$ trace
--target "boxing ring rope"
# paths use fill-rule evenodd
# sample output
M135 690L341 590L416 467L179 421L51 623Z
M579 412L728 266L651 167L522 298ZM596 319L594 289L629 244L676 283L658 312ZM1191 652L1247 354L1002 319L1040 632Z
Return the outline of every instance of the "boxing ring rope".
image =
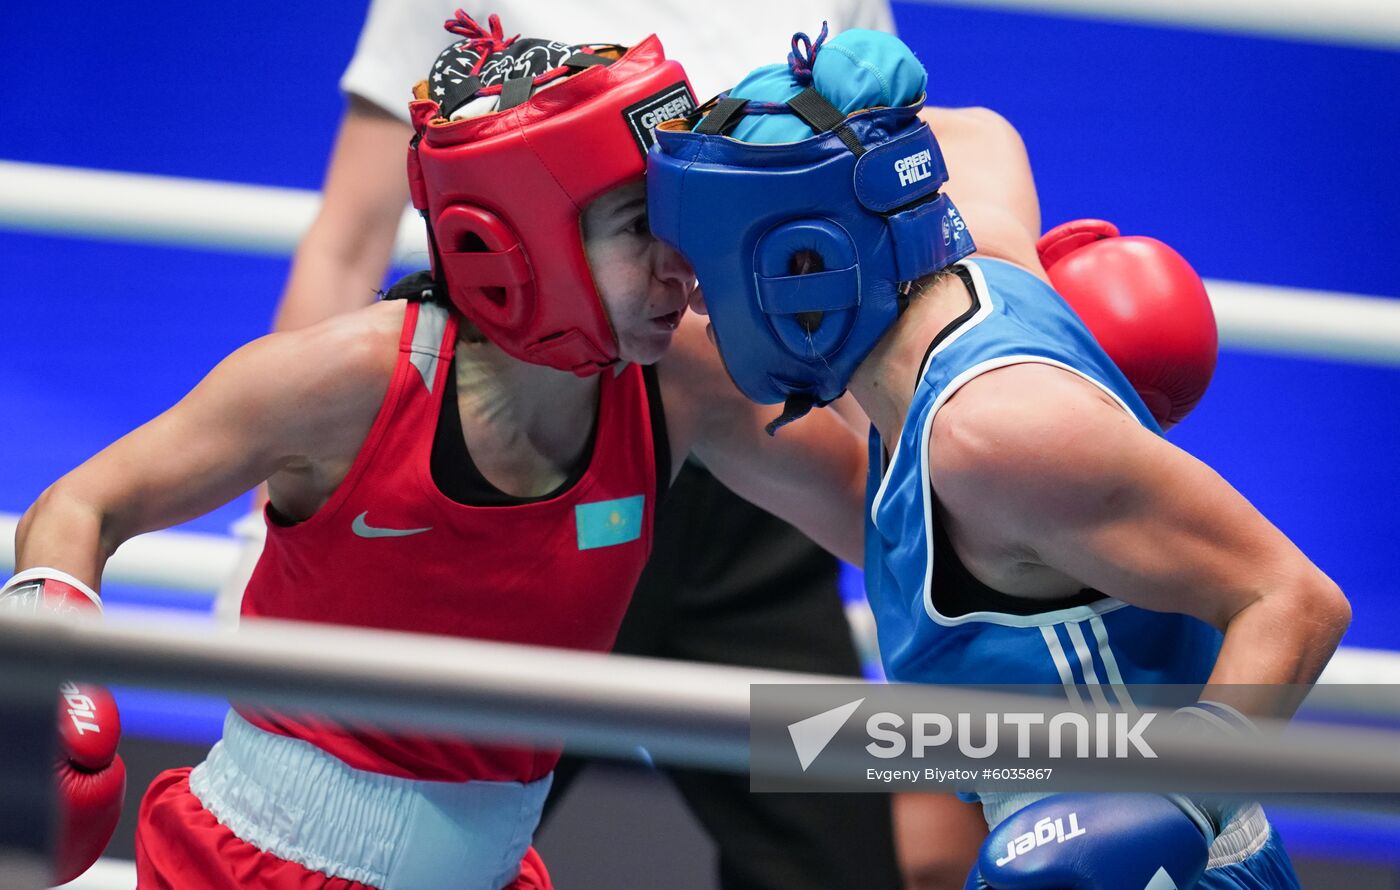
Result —
M231 536L179 531L162 531L138 536L124 543L108 563L103 576L104 582L191 592L200 596L216 592L233 573L240 557L241 542ZM15 536L19 516L0 512L0 573L13 571L15 562Z
M231 536L181 531L160 531L140 535L122 544L106 565L103 577L104 582L188 592L192 596L206 596L218 592L234 571L242 554L243 542ZM1400 684L1400 652L1343 647L1335 655L1319 682L1333 684ZM19 516L0 512L0 575L13 571L15 560L15 532ZM873 652L873 626L865 627L854 621L853 633Z
M61 618L0 615L0 708L12 722L16 703L48 728L53 700L46 694L63 676L79 676L94 681L161 687L360 717L408 727L461 733L493 740L555 744L565 735L574 750L630 758L640 744L658 761L744 773L750 763L749 686L758 683L852 683L848 678L697 664L499 643L277 621L253 621L237 631L188 620L70 616ZM1284 785L1301 770L1341 784L1400 782L1400 761L1393 756L1400 734L1312 727L1286 735L1236 740L1176 734L1153 744L1162 753L1186 756L1202 770L1224 769ZM1026 699L977 690L925 686L928 707L952 711L994 708L1009 711L1031 708ZM1304 806L1400 813L1400 796L1339 794L1291 798ZM105 859L68 887L84 890L127 890L136 884L131 862ZM43 746L31 746L34 764L20 763L10 775L23 777L31 798L44 793L51 779ZM1400 693L1393 690L1357 703L1356 714L1400 717ZM795 703L793 714L774 715L787 723L810 716ZM1016 740L1008 723L998 740L1009 747ZM8 762L27 754L22 748L4 753Z
M65 677L215 695L303 712L309 710L401 727L509 743L567 744L580 753L633 759L640 745L657 761L746 774L752 750L756 758L791 756L780 736L769 751L750 738L750 686L756 684L853 684L852 678L694 663L467 639L261 619L235 629L182 619L0 615L0 673L8 679L0 694L0 708L21 699L36 706L46 728L52 719L52 698L44 693ZM1229 739L1188 729L1165 736L1158 752L1191 759L1191 768L1246 777L1262 786L1292 787L1304 767L1319 785L1369 789L1364 795L1334 794L1317 804L1400 813L1400 795L1371 795L1370 789L1400 786L1399 732L1295 725L1286 733ZM1044 699L958 687L911 686L920 706L949 712L1034 710ZM1346 709L1352 715L1388 719L1400 718L1400 689L1388 687ZM1124 783L1160 781L1164 774L1152 764L1129 759L1116 764ZM809 705L796 701L773 705L772 723L784 725L810 716ZM1091 776L1102 765L1070 758L1055 767L1073 776ZM1008 749L1016 745L1016 728L1008 722L997 731ZM863 770L867 758L859 751L835 754ZM32 782L50 783L48 772L37 768Z
M0 160L0 227L68 236L84 236L278 255L289 255L316 214L320 195L310 191L14 162ZM1299 356L1400 366L1400 300L1209 279L1206 283L1216 314L1223 346ZM426 265L426 251L421 220L406 210L398 231L394 254L396 263Z
M28 163L0 160L0 227L72 237L89 237L283 256L291 254L320 207L319 191ZM426 245L422 221L406 207L393 256L397 263L418 262L426 265Z
M1207 29L1320 42L1324 41L1387 48L1400 47L1400 7L1390 0L1335 0L1325 4L1302 0L1123 0L912 0L929 5L947 5L1062 15L1196 29Z

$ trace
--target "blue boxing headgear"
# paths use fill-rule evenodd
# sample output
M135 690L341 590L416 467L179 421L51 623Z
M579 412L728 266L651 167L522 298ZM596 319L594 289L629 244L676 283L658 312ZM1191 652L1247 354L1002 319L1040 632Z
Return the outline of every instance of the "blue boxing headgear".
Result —
M855 370L898 317L903 297L901 287L947 266L976 249L953 203L938 191L948 178L941 151L928 126L917 117L922 101L846 115L810 86L779 106L732 96L714 102L693 132L694 117L661 124L647 162L649 219L655 235L684 254L694 267L705 297L717 344L729 374L743 394L760 403L787 402L778 426L840 396ZM793 114L817 135L794 142L760 145L726 136L749 114Z

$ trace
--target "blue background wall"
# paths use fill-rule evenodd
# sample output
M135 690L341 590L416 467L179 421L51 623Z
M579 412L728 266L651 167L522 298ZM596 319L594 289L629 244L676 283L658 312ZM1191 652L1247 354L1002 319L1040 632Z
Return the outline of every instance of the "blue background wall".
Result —
M1400 183L1393 162L1400 135L1400 53L897 2L901 33L932 67L931 101L996 107L1021 129L1035 165L1046 224L1093 214L1173 243L1207 276L1400 297L1394 240L1400 229ZM122 16L105 6L81 18L54 19L41 4L11 5L0 33L0 158L316 189L342 106L334 84L351 53L365 4L246 3L220 9L153 0ZM0 443L0 510L20 511L51 480L182 395L220 356L266 330L286 269L284 260L0 232L0 330L0 408L8 421ZM1400 481L1395 452L1400 426L1400 370L1224 351L1210 395L1173 437L1232 481L1349 591L1357 613L1348 644L1400 647L1400 609L1392 604ZM241 504L194 522L196 528L222 532Z

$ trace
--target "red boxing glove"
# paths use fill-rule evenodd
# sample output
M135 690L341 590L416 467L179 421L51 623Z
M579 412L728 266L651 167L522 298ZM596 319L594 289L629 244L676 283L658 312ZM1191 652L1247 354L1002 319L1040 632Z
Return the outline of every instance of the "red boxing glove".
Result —
M55 765L59 795L59 834L56 848L55 879L58 884L70 881L85 872L101 855L114 833L121 813L126 784L125 765L116 751L120 735L120 720L115 702L106 688L65 682L60 688L59 732L60 743Z
M120 720L115 702L106 688L65 682L60 688L58 715L59 743L55 765L59 804L59 833L55 850L54 881L63 884L82 874L100 857L115 829L120 816L126 785L125 766L116 751L120 735ZM0 590L0 609L57 613L102 610L97 594L74 577L48 567L21 571Z
M1156 239L1138 236L1120 236L1116 226L1101 220L1077 220L1053 228L1037 242L1037 251L1054 287L1073 308L1117 367L1123 372L1164 430L1184 419L1204 395L1213 374L1217 356L1218 340L1214 314L1200 277L1176 251Z

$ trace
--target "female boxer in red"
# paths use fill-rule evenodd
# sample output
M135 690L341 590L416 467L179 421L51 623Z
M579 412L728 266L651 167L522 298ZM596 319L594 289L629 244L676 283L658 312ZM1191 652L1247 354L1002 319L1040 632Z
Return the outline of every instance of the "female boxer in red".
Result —
M462 18L463 40L444 53L417 92L410 172L414 200L430 224L434 272L401 282L382 303L313 328L265 337L233 353L176 406L112 445L49 488L21 521L17 577L0 599L93 602L105 560L124 539L196 516L267 480L267 545L247 589L242 614L600 650L608 649L649 550L654 507L686 453L694 452L731 486L850 560L859 554L864 456L857 436L832 415L803 425L804 434L767 442L759 411L734 390L701 332L676 333L694 278L686 262L650 235L641 183L650 126L694 105L684 74L652 37L627 50L504 39ZM137 870L142 888L548 887L548 878L529 845L557 753L421 737L238 706L205 763L159 776L142 801ZM92 724L107 744L95 754L70 741L87 784L66 783L59 872L65 879L87 868L109 837L122 793L115 709L99 695Z

